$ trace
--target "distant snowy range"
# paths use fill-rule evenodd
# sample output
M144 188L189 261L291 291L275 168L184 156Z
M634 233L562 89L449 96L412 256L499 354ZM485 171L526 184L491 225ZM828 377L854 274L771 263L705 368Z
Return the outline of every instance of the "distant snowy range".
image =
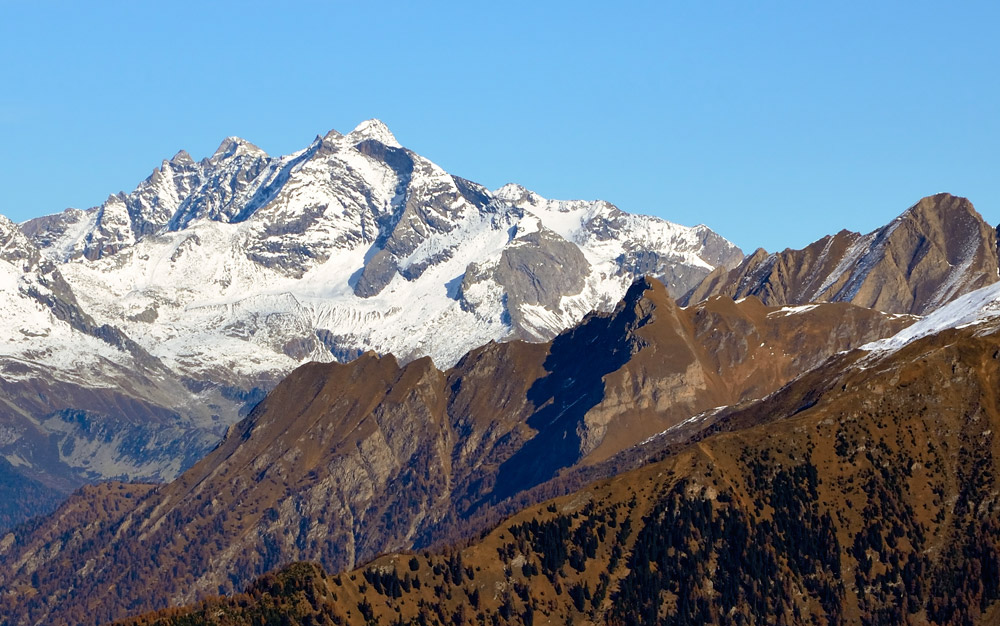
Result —
M672 296L681 297L714 270L730 270L744 260L741 250L705 226L685 227L652 217L628 214L604 201L551 201L513 183L494 191L451 174L399 144L383 123L370 119L345 136L333 130L296 153L275 158L240 138L227 138L211 157L196 162L184 151L167 160L132 192L112 195L99 207L48 215L19 225L0 219L0 454L20 477L63 493L86 482L110 478L168 480L199 458L268 390L298 365L308 361L349 360L365 352L392 353L402 362L429 355L441 369L455 364L469 349L495 340L547 340L593 311L613 308L636 277L649 274L663 281Z

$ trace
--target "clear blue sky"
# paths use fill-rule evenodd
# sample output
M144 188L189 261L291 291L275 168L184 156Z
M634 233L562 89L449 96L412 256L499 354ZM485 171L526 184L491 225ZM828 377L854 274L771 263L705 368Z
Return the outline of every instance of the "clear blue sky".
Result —
M183 147L197 159L211 154L225 135L242 136L275 155L296 151L332 127L346 132L365 118L380 117L404 144L454 173L495 188L512 180L554 198L603 198L629 211L653 214L684 224L706 223L745 249L797 247L842 228L867 231L888 221L922 196L944 190L969 197L992 224L1000 220L1000 2L842 2L388 2L194 3L2 1L0 10L0 212L18 221L66 208L94 206L117 190L130 190L162 161Z

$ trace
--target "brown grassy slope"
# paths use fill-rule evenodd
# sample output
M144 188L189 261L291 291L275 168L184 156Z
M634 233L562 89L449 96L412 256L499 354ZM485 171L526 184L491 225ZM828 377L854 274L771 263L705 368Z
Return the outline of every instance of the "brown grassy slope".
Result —
M468 548L435 554L384 556L353 572L332 577L305 563L261 579L243 595L125 621L129 624L452 624L596 623L615 624L990 624L1000 596L1000 512L997 507L1000 448L994 433L1000 425L1000 332L966 328L922 340L889 357L846 354L764 401L723 416L712 435L679 449L665 459L515 515Z
M400 368L392 357L364 356L349 364L305 365L289 377L207 457L175 481L154 491L124 516L109 523L115 531L98 541L86 530L45 551L45 559L24 558L44 548L48 530L18 535L0 549L0 611L14 623L95 623L140 610L193 601L200 596L241 590L254 577L294 560L315 559L332 571L344 570L381 552L424 546L456 536L490 520L493 508L584 464L596 463L701 411L766 393L838 351L894 332L910 321L839 303L794 313L766 308L753 298L740 303L720 299L680 310L656 281L641 281L612 315L595 315L549 344L491 344L472 352L453 369L442 373L426 358ZM517 500L519 507L539 500Z

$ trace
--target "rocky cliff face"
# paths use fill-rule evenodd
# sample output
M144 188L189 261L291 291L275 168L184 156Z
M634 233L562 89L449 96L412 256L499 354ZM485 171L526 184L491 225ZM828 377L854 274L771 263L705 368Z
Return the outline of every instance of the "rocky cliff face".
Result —
M716 270L680 301L695 303L713 295L724 295L734 298L754 295L770 305L793 305L811 302L848 302L888 312L924 315L959 296L999 280L996 229L986 224L967 199L939 193L921 200L889 224L866 235L845 231L822 239L803 249L770 254L760 249L749 256L734 270Z
M94 622L112 618L138 606L122 603L130 597L148 607L194 599L200 593L238 590L253 576L294 559L317 559L338 570L387 550L427 545L447 534L447 530L575 467L598 463L702 411L766 394L837 352L894 332L911 321L842 303L795 309L766 308L753 298L737 303L721 298L690 309L679 309L659 282L641 279L611 313L593 315L549 344L493 343L470 352L448 371L439 371L427 357L401 366L395 359L369 353L348 364L308 364L289 376L209 455L174 482L151 491L113 523L103 518L61 529L59 517L7 536L0 551L0 587L10 591L35 576L38 595L1 594L8 614L58 622L85 610ZM166 581L152 592L144 581ZM87 528L106 529L100 541ZM58 546L38 558L43 544ZM118 581L114 593L106 592L111 579ZM91 562L86 571L69 564ZM72 587L73 597L56 595Z

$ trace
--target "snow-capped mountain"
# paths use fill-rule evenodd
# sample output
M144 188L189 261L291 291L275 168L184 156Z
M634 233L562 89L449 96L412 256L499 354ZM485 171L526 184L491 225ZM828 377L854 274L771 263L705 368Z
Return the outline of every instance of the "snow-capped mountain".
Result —
M345 136L333 131L293 155L273 158L243 140L228 137L212 157L196 163L184 152L165 162L132 193L113 196L101 207L33 220L24 229L47 257L59 263L87 309L102 322L115 325L174 370L199 378L237 377L248 384L271 383L303 360L345 359L371 349L404 359L430 354L438 365L449 366L472 347L504 338L548 339L595 309L606 309L618 302L635 276L648 273L661 277L678 296L718 266L732 267L743 257L737 248L702 225L691 229L650 217L628 215L606 202L553 202L510 184L495 192L452 175L400 145L382 123L372 119Z
M514 337L545 341L595 309L613 308L637 275L652 274L663 279L674 296L688 290L715 267L734 267L743 257L737 248L704 226L686 228L654 218L626 214L607 202L551 201L513 184L494 192L451 174L400 145L383 123L371 119L344 136L334 130L294 154L275 158L240 138L228 137L211 157L196 162L184 151L165 161L131 193L112 194L102 206L36 218L19 227L4 221L1 303L8 321L0 331L0 379L9 399L0 437L0 453L23 472L64 488L89 479L113 477L170 479L209 448L247 405L304 361L348 360L368 350L394 354L404 362L426 354L446 368L474 346Z

